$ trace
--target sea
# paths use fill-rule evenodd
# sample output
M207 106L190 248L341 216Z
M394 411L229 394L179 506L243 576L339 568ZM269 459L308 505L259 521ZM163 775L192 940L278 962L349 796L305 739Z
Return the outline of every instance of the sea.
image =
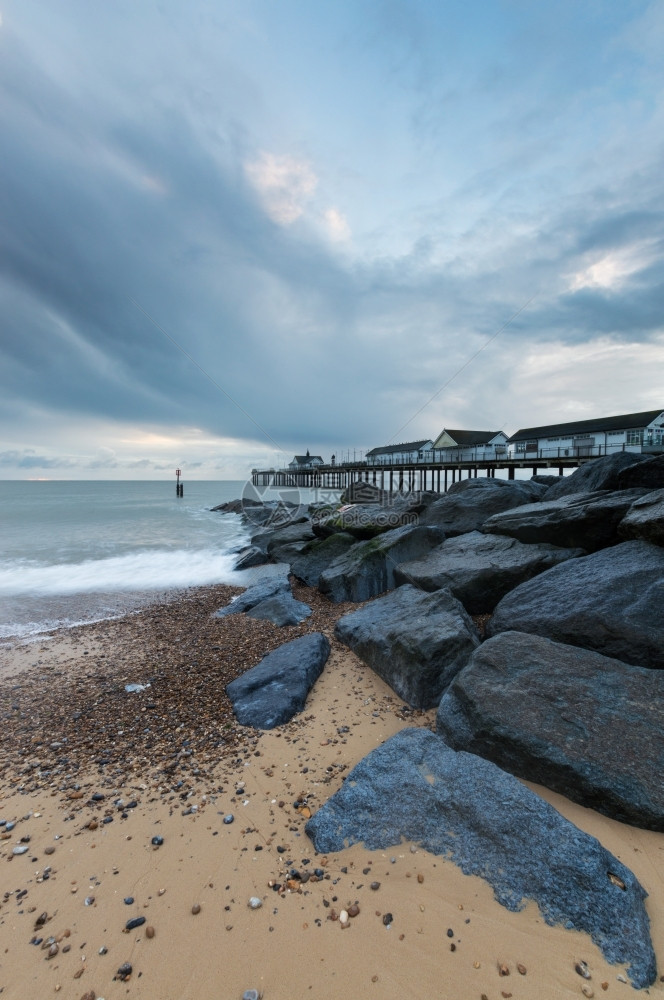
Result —
M0 481L0 644L39 636L54 630L126 615L156 601L176 596L185 588L223 583L246 587L248 575L234 570L238 550L248 543L250 529L239 514L213 512L211 507L239 498L309 502L319 499L312 491L262 491L261 496L243 481L188 481L183 484L184 496L176 497L175 481Z

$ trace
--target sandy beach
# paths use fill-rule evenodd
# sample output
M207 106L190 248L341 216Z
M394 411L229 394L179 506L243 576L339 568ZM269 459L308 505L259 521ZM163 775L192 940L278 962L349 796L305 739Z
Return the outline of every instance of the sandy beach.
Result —
M546 925L534 903L514 914L499 906L487 884L407 842L381 853L355 847L328 857L317 855L303 830L307 819L338 789L349 770L374 747L405 726L433 726L434 713L412 712L371 670L332 637L333 624L350 606L331 604L316 591L294 585L294 594L315 609L306 623L282 629L241 616L211 617L237 591L221 586L183 592L178 599L121 619L78 628L25 644L7 644L0 648L0 698L3 732L0 766L0 818L15 828L2 827L0 854L5 863L0 900L0 992L11 999L59 995L67 1000L130 997L154 1000L234 1000L253 988L267 1000L338 1000L343 997L541 1000L584 996L633 997L622 967L609 965L586 935ZM326 632L332 644L332 654L302 713L286 726L263 734L236 725L223 686L279 644L311 630ZM532 785L577 826L594 835L635 873L647 891L653 943L663 973L664 965L664 836L623 825ZM345 930L335 917L354 903L359 909ZM574 964L586 961L592 979L580 978ZM660 978L647 994L664 997L664 982Z

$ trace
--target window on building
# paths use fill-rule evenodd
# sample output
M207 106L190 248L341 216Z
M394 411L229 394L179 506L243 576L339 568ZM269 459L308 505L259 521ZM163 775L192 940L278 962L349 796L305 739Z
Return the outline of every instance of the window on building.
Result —
M641 445L643 442L643 430L628 430L626 433L626 443L629 445Z

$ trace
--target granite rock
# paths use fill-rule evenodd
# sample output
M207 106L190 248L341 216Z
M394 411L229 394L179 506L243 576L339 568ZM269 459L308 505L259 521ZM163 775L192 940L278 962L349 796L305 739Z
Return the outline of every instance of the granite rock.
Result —
M664 549L643 541L629 541L559 565L518 586L500 601L487 628L487 635L492 636L505 631L517 631L537 634L556 641L595 650L608 656L641 666L656 668L664 668Z
M258 620L267 620L280 627L298 624L310 616L312 612L310 607L306 603L296 600L291 593L283 592L260 602L247 611L248 616Z
M603 491L570 494L557 500L548 500L492 515L484 524L482 530L488 533L505 535L529 544L546 542L558 546L583 548L589 553L619 542L618 525L632 505L645 492L639 488L615 492Z
M231 601L231 603L217 611L215 617L221 617L246 612L260 603L280 594L290 593L290 584L288 578L285 574L276 574L259 579L238 596Z
M485 642L474 652L465 668L458 674L440 701L436 730L453 749L467 751L490 760L514 775L543 785L615 819L645 828L664 832L664 672L625 664L597 653L519 632L505 632Z
M321 574L318 588L335 603L346 601L360 602L395 588L395 569L398 564L424 554L443 540L444 535L437 527L414 527L404 526L387 532L373 539L359 543L333 561Z
M648 987L656 978L656 964L644 902L646 893L631 871L600 844L561 816L554 808L496 765L471 754L456 752L426 729L405 729L374 750L351 771L340 790L307 822L306 831L319 853L330 853L361 842L370 850L384 850L411 840L430 852L446 856L466 874L479 875L492 886L496 900L511 911L522 910L529 899L536 901L545 922L588 933L610 963L628 963L628 974L635 987Z
M618 534L624 539L640 539L664 547L664 488L649 493L634 502L618 527Z
M585 493L601 490L617 490L621 488L619 476L622 471L648 459L641 454L626 452L618 452L612 455L595 459L584 464L578 468L569 476L560 477L560 481L551 486L547 491L544 499L551 500L575 493Z
M524 544L516 539L483 534L476 530L447 540L418 559L402 563L395 569L396 584L409 583L427 591L446 588L461 602L470 614L490 613L501 598L519 584L565 560L585 554L583 549L560 548L549 544Z
M435 525L442 529L447 536L453 536L480 529L482 525L492 514L525 504L535 502L546 493L547 487L532 481L513 481L479 477L454 483L441 498L430 505L424 513L420 514L420 524Z
M259 663L228 684L226 691L232 703L235 714L240 724L268 730L287 722L303 708L309 691L322 672L330 652L330 643L322 633L310 633L285 644L266 655Z
M318 586L321 574L336 559L347 552L347 550L358 541L348 533L338 532L326 538L317 538L306 544L299 555L292 560L291 567L293 574L300 580L309 586Z
M381 677L403 699L414 708L428 708L438 704L442 694L455 675L466 663L480 640L472 621L458 601L445 590L427 594L409 585L405 586L341 618L335 626L335 636L349 647Z

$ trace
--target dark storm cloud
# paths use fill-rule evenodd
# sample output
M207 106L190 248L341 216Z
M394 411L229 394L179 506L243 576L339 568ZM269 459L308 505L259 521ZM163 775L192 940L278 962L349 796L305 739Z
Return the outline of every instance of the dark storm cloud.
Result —
M175 96L184 66L174 66L173 100L148 103L97 81L88 91L68 85L40 66L27 47L12 36L1 40L0 81L3 154L0 160L2 385L5 407L14 400L77 416L198 426L220 435L257 439L259 426L277 444L300 440L303 430L315 441L380 441L397 427L533 294L536 302L509 330L509 339L528 342L559 338L577 343L601 334L643 339L662 326L662 266L655 260L633 279L609 288L572 287L560 278L587 268L592 254L627 252L634 241L664 238L662 177L623 171L611 192L590 185L558 207L542 208L512 192L495 201L461 239L458 258L436 265L437 223L432 210L431 233L415 241L412 252L363 263L338 255L304 223L288 228L271 221L246 177L243 165L257 153L256 142L226 98L214 134L197 114L196 102ZM498 192L508 185L519 148L490 180ZM239 409L203 375L200 368L240 404ZM198 368L173 345L169 335L197 362ZM136 300L168 337L131 302Z

